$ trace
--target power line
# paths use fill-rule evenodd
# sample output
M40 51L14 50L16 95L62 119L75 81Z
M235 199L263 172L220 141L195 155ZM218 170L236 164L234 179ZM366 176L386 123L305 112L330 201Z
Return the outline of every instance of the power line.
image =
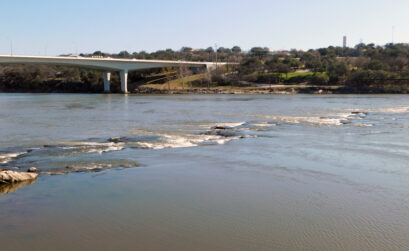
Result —
M10 42L10 55L13 56L13 43L11 39Z

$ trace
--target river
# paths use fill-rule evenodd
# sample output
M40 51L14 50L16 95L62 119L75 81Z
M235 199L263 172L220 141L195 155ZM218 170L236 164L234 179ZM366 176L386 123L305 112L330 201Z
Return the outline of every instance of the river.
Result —
M24 171L30 167L36 167L40 174L38 181L14 186L0 186L0 241L2 250L293 250L409 250L409 95L207 95L161 96L50 94L0 94L0 168Z

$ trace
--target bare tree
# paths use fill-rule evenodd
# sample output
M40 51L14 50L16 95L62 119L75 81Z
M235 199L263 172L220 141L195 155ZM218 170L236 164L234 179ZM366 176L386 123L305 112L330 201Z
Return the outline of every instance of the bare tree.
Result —
M189 76L191 72L189 70L186 65L184 65L180 64L179 67L179 76L182 81L182 89L184 89L185 85L186 77L188 77Z
M179 74L180 78L182 81L182 89L184 89L184 81L185 83L184 74L184 68L183 70L184 66L181 64L179 64Z
M166 79L168 87L168 91L170 91L171 87L170 88L170 83L172 80L172 68L170 67L166 67L165 69L164 67L166 78Z
M210 89L211 77L211 70L208 68L206 68L205 77L207 81L207 89Z

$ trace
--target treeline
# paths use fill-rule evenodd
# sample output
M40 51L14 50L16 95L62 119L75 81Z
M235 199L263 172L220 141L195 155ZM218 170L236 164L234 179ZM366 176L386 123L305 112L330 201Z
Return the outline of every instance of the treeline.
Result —
M384 46L376 46L373 44L359 44L353 48L332 47L316 49L317 50L301 51L294 50L278 53L269 53L267 52L256 57L251 53L241 62L239 72L244 74L244 78L249 77L257 77L256 81L266 82L266 77L275 82L282 81L281 76L286 75L285 82L298 82L302 81L312 84L325 84L346 85L357 88L365 88L370 87L372 81L383 81L387 84L394 83L403 83L409 79L409 45L405 44L388 44ZM313 74L294 74L292 78L287 78L288 74L292 72L296 72L302 70Z
M243 51L238 45L231 48L222 47L215 49L211 47L204 49L195 49L188 47L184 47L179 50L166 49L150 53L144 51L131 53L126 51L122 51L116 54L105 53L100 51L79 55L85 57L103 57L137 59L176 60L224 62L235 63L224 67L220 67L205 78L195 81L204 86L232 85L237 86L260 83L267 84L278 84L335 85L351 89L365 91L373 89L396 91L408 90L409 78L409 44L389 44L382 46L371 44L358 44L354 48L332 47L307 50L272 51L265 47L255 47L248 51ZM0 89L7 90L13 89L47 91L99 92L103 91L103 81L101 72L71 67L36 65L7 65L0 67ZM129 81L133 87L158 79L158 83L199 72L180 68L167 68L133 72L129 73ZM116 73L112 75L112 91L119 91L119 77Z
M385 92L405 92L409 91L409 44L388 44L384 46L377 46L373 44L359 44L352 48L335 47L331 46L327 48L313 49L306 51L296 50L272 52L267 48L256 47L251 49L248 53L241 53L240 62L236 70L236 75L229 74L225 81L230 83L244 81L256 83L267 83L274 84L278 83L289 84L294 84L301 83L309 85L332 85L341 86L346 89L358 91ZM226 51L221 54L228 58L231 52Z

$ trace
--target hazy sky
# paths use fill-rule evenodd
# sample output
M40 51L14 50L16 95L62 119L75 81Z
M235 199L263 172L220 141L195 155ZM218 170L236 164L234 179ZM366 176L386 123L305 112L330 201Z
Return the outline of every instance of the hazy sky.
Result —
M392 27L395 26L395 42L409 42L409 0L260 0L104 0L0 0L0 54L9 54L12 40L13 54L54 55L65 53L104 51L109 52L118 52L122 50L135 51L153 51L166 48L179 49L183 46L189 46L195 48L203 48L216 45L227 47L238 45L246 50L255 46L265 46L273 50L289 49L293 48L304 49L323 47L342 44L342 35L348 35L348 45L353 46L361 41L368 43L384 44L392 41Z

